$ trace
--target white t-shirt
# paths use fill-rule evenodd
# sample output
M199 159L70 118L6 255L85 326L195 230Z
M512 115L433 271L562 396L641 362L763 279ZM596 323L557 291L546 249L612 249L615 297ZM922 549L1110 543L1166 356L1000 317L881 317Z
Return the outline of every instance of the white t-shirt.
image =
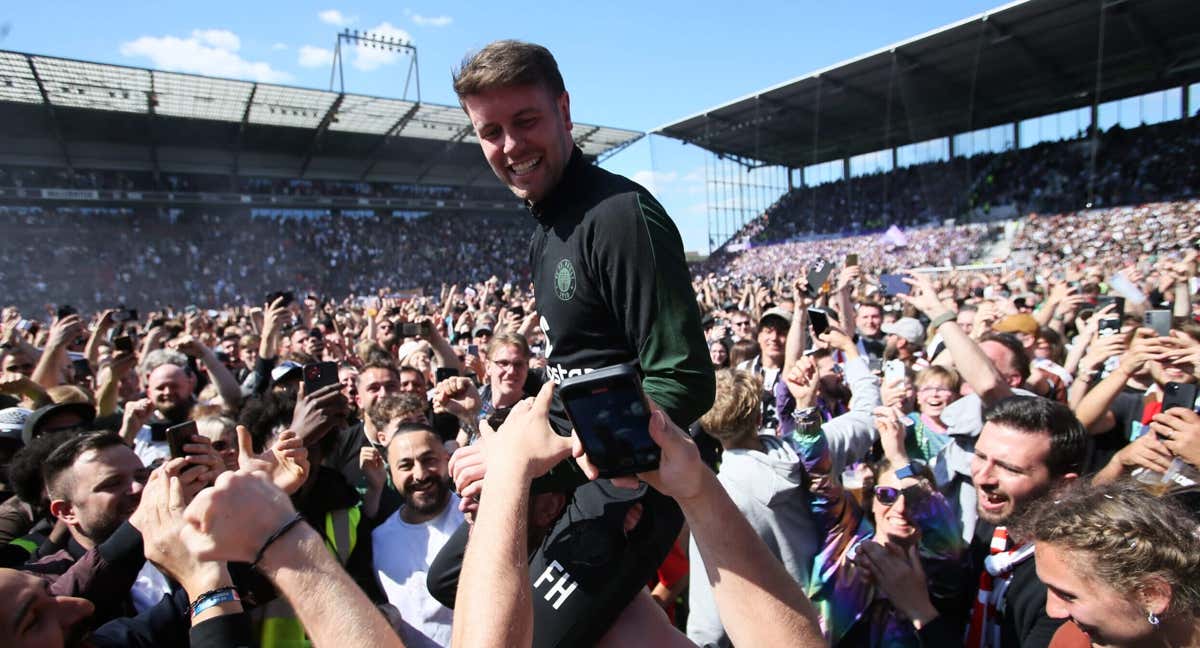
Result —
M170 449L166 440L158 441L153 441L150 426L146 425L139 430L134 439L134 452L142 461L144 466L149 466L159 459L165 461L170 458Z
M377 579L390 604L397 608L409 628L401 628L401 635L406 644L419 646L433 644L440 646L450 646L453 611L443 606L429 594L426 583L428 568L448 539L465 520L459 509L459 497L451 491L445 510L439 516L420 524L408 524L400 518L402 507L372 532L373 567ZM410 636L410 632L418 633L423 636Z

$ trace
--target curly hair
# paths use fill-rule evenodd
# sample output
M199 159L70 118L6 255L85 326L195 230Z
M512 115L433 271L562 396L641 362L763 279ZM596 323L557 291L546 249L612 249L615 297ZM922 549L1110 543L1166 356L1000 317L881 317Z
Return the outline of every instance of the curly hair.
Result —
M1116 483L1100 486L1084 484L1072 485L1052 495L1025 520L1019 534L1036 542L1051 544L1063 549L1080 573L1088 574L1125 596L1135 594L1149 577L1158 577L1170 584L1172 590L1171 611L1193 615L1200 609L1200 523L1185 507L1169 497L1157 497L1127 479Z
M763 386L759 379L748 371L723 369L716 372L716 395L712 408L701 417L699 422L704 430L727 447L757 434L761 419L761 404L763 396Z

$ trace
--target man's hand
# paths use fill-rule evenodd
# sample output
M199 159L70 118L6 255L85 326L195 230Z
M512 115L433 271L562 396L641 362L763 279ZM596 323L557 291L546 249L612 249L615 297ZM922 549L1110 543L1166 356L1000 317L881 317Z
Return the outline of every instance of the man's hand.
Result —
M796 408L801 409L813 406L817 395L819 384L816 363L810 356L803 356L786 373L784 377L785 386L791 394L796 403Z
M1153 329L1141 328L1136 331L1128 350L1121 357L1119 368L1128 378L1140 374L1146 363L1152 361L1167 359L1175 348L1171 343L1169 338L1158 338Z
M183 353L189 357L197 359L203 359L210 350L196 338L189 334L185 334L176 338L169 343L169 346Z
M1142 436L1126 445L1116 453L1111 461L1118 462L1124 472L1129 472L1139 467L1145 468L1155 472L1163 473L1167 471L1173 458L1171 452L1152 432Z
M153 401L149 398L143 398L136 401L126 403L123 416L121 437L128 443L132 443L133 438L142 427L146 425L155 410Z
M33 393L43 393L42 388L25 375L13 372L0 374L0 393L12 395L23 395Z
M457 493L461 496L460 509L465 512L471 504L477 505L477 499L483 487L483 481L487 471L485 447L495 433L486 420L479 423L481 436L473 445L460 447L449 459L449 471Z
M263 473L276 486L289 495L294 493L304 484L310 469L307 450L301 438L289 429L280 433L271 448L258 455L254 455L252 438L247 428L239 425L237 429L239 457L239 472L252 471Z
M549 410L555 383L547 382L539 392L536 398L526 398L515 405L503 425L489 438L484 447L486 454L484 462L494 470L501 466L513 466L531 479L543 475L561 461L572 454L572 440L555 433L549 423Z
M852 353L856 354L857 349L852 339L839 328L831 323L827 330L821 334L817 336L818 340L822 341L831 347L849 355Z
M203 561L179 540L187 524L184 519L184 512L198 486L197 470L186 470L188 465L185 459L172 459L151 474L143 490L139 505L128 521L142 534L146 558L179 583L191 594L196 595L211 588L220 577L221 567L214 563Z
M943 301L938 296L938 292L934 287L929 277L921 273L910 273L909 277L904 278L903 281L914 289L912 295L897 295L902 301L915 307L927 316L931 321L949 312Z
M262 330L264 337L277 334L279 333L284 323L291 317L291 313L288 307L283 305L284 297L280 296L273 302L267 305L264 310L264 317Z
M1151 431L1172 454L1195 466L1200 466L1200 415L1189 409L1181 407L1174 407L1153 417L1150 426Z
M306 394L302 384L298 392L296 404L293 413L291 429L297 434L306 446L316 443L327 433L344 425L349 414L349 402L341 392L341 385L336 383L324 387L310 394Z
M1086 353L1079 363L1080 374L1089 371L1093 371L1103 365L1108 358L1121 355L1126 351L1124 337L1119 335L1113 335L1101 337L1097 334L1092 338L1092 342L1088 345Z
M64 348L70 345L84 333L84 322L78 314L73 314L66 317L56 320L51 326L46 348L47 352Z
M836 287L836 291L851 289L861 280L863 272L860 266L856 265L852 266L845 266L839 271L837 283Z
M365 476L368 484L368 491L381 491L386 483L385 463L379 450L373 444L361 448L359 460L359 465Z
M649 428L651 438L661 449L660 464L658 470L637 474L638 478L660 492L682 502L698 498L703 492L709 471L701 459L697 447L688 435L677 427L658 406L652 405L652 413Z
M296 514L295 510L287 494L272 483L266 474L243 467L236 472L227 472L221 476L213 487L203 491L189 504L184 512L185 525L179 535L191 553L203 560L232 561L251 563L270 536Z
M434 413L447 412L461 419L473 419L477 417L481 406L481 399L473 381L464 377L451 377L444 380L435 387L432 403Z

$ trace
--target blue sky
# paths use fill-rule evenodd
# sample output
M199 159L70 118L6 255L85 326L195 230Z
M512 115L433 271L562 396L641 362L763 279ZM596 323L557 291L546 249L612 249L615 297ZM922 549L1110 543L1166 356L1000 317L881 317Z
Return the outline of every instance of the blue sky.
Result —
M233 2L228 0L140 2L58 0L54 2L6 3L0 7L0 49L4 49L327 89L335 34L345 26L410 38L419 50L422 98L435 103L455 104L449 73L466 52L499 38L517 38L542 43L555 53L572 97L572 115L578 121L646 131L755 91L998 6L999 0L908 0L717 2L672 0L660 2L501 2L332 0L284 2ZM609 159L604 166L642 181L658 195L679 226L687 249L708 251L703 151L668 139L649 137ZM345 66L347 92L400 97L407 61L368 56L350 58Z

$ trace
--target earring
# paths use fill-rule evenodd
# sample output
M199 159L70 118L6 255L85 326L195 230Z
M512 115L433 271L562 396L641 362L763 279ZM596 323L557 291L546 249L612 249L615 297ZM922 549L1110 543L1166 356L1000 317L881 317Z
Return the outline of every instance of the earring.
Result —
M1148 613L1147 622L1152 626L1158 626L1160 622L1159 618L1158 618L1152 611Z

